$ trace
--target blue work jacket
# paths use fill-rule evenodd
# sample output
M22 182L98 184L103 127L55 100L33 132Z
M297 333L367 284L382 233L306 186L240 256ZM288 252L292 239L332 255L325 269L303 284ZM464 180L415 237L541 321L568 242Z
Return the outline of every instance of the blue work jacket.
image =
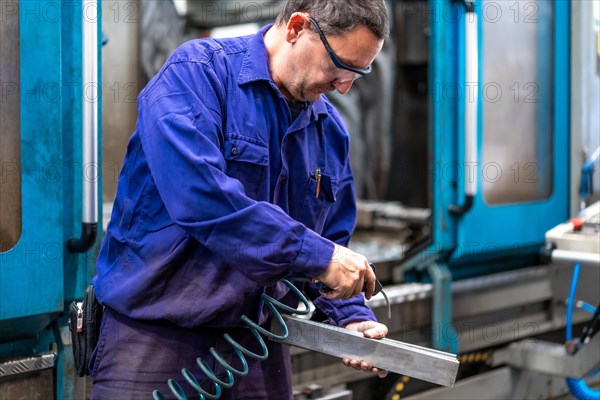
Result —
M297 300L277 281L290 276L317 277L326 270L334 250L334 242L346 245L355 226L355 195L349 159L349 137L340 117L324 96L314 103L306 103L299 116L292 122L289 107L271 77L263 38L267 25L255 35L222 40L202 39L190 41L176 50L139 96L137 126L129 142L111 218L97 261L96 292L101 303L132 318L169 320L183 327L223 327L239 325L242 314L264 322L266 311L261 312L260 295L265 292L296 306ZM314 285L305 285L304 290L335 326L375 318L361 295L348 300L329 301L320 297Z

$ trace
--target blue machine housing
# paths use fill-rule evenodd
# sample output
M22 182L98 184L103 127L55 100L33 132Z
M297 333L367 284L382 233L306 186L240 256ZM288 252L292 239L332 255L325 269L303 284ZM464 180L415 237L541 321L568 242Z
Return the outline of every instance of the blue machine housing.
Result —
M66 328L65 310L72 299L81 298L93 275L95 258L101 237L100 233L93 248L84 254L73 254L66 249L66 240L80 234L82 209L82 182L84 178L101 180L100 165L82 166L82 32L82 2L30 1L19 2L19 14L12 17L19 18L20 24L21 164L22 216L21 236L15 246L0 254L0 363L8 360L34 356L52 351L57 353L57 376L56 398L64 398L62 343L60 335ZM100 17L100 13L88 12L88 16ZM99 73L97 84L101 85Z
M81 16L84 12L81 1L23 0L19 3L20 39L22 222L21 236L16 246L0 254L0 362L52 352L57 353L55 398L72 398L72 385L65 381L68 357L63 357L61 336L66 326L65 309L71 300L81 297L94 272L95 257L102 235L100 231L94 248L83 254L71 254L66 247L67 239L80 234L82 207L82 179L100 179L100 166L82 165L82 28ZM462 179L446 179L439 174L441 166L464 164L464 102L445 100L440 91L452 86L464 87L465 8L461 2L448 0L431 0L430 81L430 144L432 231L431 244L408 264L427 271L434 284L433 325L447 326L452 322L450 281L532 264L544 242L544 232L568 218L569 166L569 38L570 2L553 0L553 55L552 138L552 157L540 158L540 168L552 168L551 194L542 200L490 205L480 190L473 197L472 207L462 215L451 214L450 205L464 203L465 184ZM445 335L434 337L434 346L457 353L454 341ZM479 106L477 132L479 160L483 153L483 109ZM479 63L483 62L486 50L480 40L478 45ZM482 19L482 1L474 2L474 12ZM449 7L457 10L457 18L448 18ZM481 173L477 173L478 187L482 188ZM484 33L481 23L478 28L480 38ZM480 68L479 81L486 79Z
M465 106L460 95L458 101L448 101L440 91L450 87L465 88L465 18L468 18L464 1L431 1L431 21L430 108L432 116L430 158L432 172L432 238L429 247L407 264L409 268L416 266L420 270L427 270L435 288L433 311L433 326L449 326L452 319L451 309L452 301L450 284L452 280L472 277L534 264L543 245L545 232L568 218L569 168L569 116L570 90L569 51L570 2L552 1L554 9L552 24L553 30L552 67L551 127L538 125L538 129L549 129L553 135L542 139L552 141L551 159L540 152L537 167L551 169L551 194L542 200L489 205L483 195L481 165L477 167L475 177L479 190L473 197L471 207L463 214L456 215L450 212L451 205L465 203L465 184L463 178L450 179L440 174L445 166L465 166ZM485 77L480 67L476 102L479 101L477 124L477 160L483 159L483 115L481 83ZM456 341L442 335L433 342L438 348L457 352ZM481 39L478 43L478 63L482 65L486 50ZM483 22L482 7L484 1L475 1L474 13ZM456 18L447 17L449 8L456 9ZM484 35L482 22L478 24L478 36ZM542 118L538 116L538 124L543 125ZM548 97L538 101L550 101Z
M539 201L494 205L487 204L481 190L474 196L472 208L463 215L456 216L449 212L449 205L463 203L465 188L463 179L446 179L438 174L443 166L464 164L464 104L460 101L436 101L436 95L430 97L433 116L432 138L433 191L434 243L428 252L440 254L440 258L453 267L467 265L479 260L484 261L514 254L519 258L537 252L544 242L544 232L568 218L568 194L569 114L569 2L554 1L554 77L552 138L546 138L553 141L552 159L539 158L540 167L552 169L552 192L549 197ZM459 19L454 20L447 18L432 19L431 53L436 55L431 62L431 93L439 93L439 87L464 86L464 35L463 22L466 14L462 11ZM483 107L479 107L478 129L479 161L482 157L483 125ZM447 2L433 1L432 15L443 15ZM486 52L479 42L480 65ZM478 187L482 187L482 172L477 171ZM481 3L477 1L475 11L481 13ZM479 24L479 36L482 37L482 24ZM480 83L484 78L480 68Z

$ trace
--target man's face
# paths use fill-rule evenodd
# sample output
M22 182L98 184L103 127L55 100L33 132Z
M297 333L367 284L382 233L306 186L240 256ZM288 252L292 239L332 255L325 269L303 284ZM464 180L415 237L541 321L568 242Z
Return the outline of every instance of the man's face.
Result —
M291 49L288 72L283 81L286 90L295 100L313 102L318 100L322 94L336 90L344 95L350 88L355 79L361 76L360 74L346 69L337 67L329 54L314 25L305 14L298 13L293 15L288 24L288 37L291 28L293 45ZM333 53L333 57L346 66L354 69L365 70L370 66L382 47L383 41L379 38L364 25L359 25L351 31L341 35L329 35L323 37Z

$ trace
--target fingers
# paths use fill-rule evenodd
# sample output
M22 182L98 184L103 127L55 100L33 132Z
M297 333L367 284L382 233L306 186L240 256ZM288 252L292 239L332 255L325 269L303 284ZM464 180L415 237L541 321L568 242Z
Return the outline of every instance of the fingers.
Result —
M365 337L373 339L378 339L383 338L386 336L386 332L381 331L377 328L373 328L364 331L363 334Z
M318 277L319 281L332 290L323 294L324 297L330 299L344 299L356 296L365 288L369 297L372 295L375 287L375 276L365 257L362 255L342 246L336 245L335 250L328 267L322 275Z
M359 279L357 280L352 292L353 293L349 296L352 297L357 296L362 291L364 283L364 275L361 275Z
M374 367L368 362L364 361L355 360L344 358L342 362L347 366L357 370L369 373L375 374L382 379L388 375L388 371Z
M373 321L363 321L361 322L353 322L346 325L346 329L348 329L359 332L362 332L365 337L375 339L380 339L386 337L388 330L387 326L383 324Z
M361 370L366 372L370 372L373 368L371 364L365 361L362 361L350 359L345 358L344 360L343 358L343 363L347 366L351 367L357 370Z
M365 272L365 276L364 280L366 285L365 290L365 297L367 300L371 298L375 290L375 286L376 278L375 274L372 268L367 264L367 267Z
M353 285L350 281L351 286L349 286L345 290L343 286L334 288L329 292L321 293L322 296L328 299L347 299L358 295L362 290L364 283L364 279L360 278L353 283Z

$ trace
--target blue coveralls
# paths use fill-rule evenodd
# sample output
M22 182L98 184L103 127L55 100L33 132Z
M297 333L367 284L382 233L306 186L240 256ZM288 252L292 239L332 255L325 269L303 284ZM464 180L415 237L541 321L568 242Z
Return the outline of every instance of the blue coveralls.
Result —
M99 255L94 283L99 301L106 306L99 342L90 364L94 386L93 398L149 398L153 388L170 394L165 383L169 377L184 382L179 371L185 366L201 377L194 360L199 356L213 362L207 350L213 345L221 352L232 352L221 336L228 331L248 345L255 341L240 324L242 314L264 323L268 316L259 301L263 291L294 307L299 301L277 281L290 276L317 277L326 270L336 243L346 245L355 226L355 195L349 159L349 138L343 122L324 96L314 103L307 103L293 122L289 107L271 78L263 35L270 26L263 27L256 35L222 40L204 39L191 41L178 48L139 96L137 128L129 142L111 218ZM271 355L266 362L251 362L249 377L236 379L235 389L225 391L222 398L250 398L287 399L291 397L289 353L287 347L269 342ZM303 289L333 325L343 326L352 321L375 320L362 295L348 300L329 301L319 296L313 285L304 285ZM317 193L316 169L321 171L319 197ZM195 393L185 382L181 384L191 395Z

